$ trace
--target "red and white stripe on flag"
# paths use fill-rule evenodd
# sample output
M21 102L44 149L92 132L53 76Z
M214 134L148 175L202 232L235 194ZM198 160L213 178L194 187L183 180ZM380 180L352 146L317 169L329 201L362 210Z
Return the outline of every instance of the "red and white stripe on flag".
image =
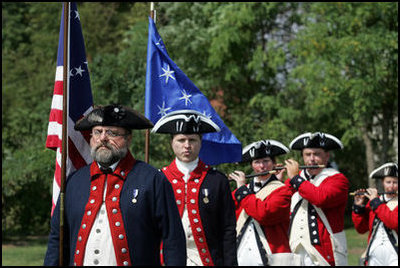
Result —
M74 126L77 120L89 113L93 108L93 102L90 84L89 72L86 59L84 43L81 28L79 15L76 4L72 2L70 14L74 14L74 16L70 16L70 25L69 44L70 48L68 81L69 89L67 133L68 139L67 150L66 177L74 171L92 162L89 142L90 138L89 133L85 132L75 131ZM64 84L63 77L63 13L62 11L59 43L54 90L49 119L46 147L51 149L56 150L56 159L53 186L52 208L51 213L52 215L58 199L60 191L61 177L61 166L63 110L63 88Z

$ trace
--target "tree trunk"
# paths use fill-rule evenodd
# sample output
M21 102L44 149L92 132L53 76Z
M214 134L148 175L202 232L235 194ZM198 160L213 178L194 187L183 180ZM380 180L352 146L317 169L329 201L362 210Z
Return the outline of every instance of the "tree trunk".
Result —
M373 158L374 156L374 152L372 142L368 135L368 132L365 127L363 127L362 136L365 145L366 151L365 149L367 167L367 171L368 175L374 170L374 166L375 166ZM374 180L368 177L368 186L371 187L376 187L375 182Z
M381 145L380 162L379 164L387 163L389 160L389 152L391 148L392 144L390 140L389 134L391 127L390 121L393 120L393 115L392 115L390 110L384 109L383 112L383 118L381 121L381 130L382 136ZM388 108L391 109L391 107Z

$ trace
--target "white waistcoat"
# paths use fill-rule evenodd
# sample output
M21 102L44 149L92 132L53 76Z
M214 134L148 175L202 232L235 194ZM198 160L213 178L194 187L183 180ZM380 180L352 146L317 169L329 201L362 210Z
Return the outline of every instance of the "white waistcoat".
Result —
M325 259L311 243L308 222L308 201L302 198L297 191L292 197L291 208L292 213L296 204L302 200L302 203L298 209L292 220L289 242L292 252L299 253L304 250L311 259L314 265L329 266L329 264ZM325 215L321 209L311 204L312 205L312 209L316 211L330 235L332 246L334 256L329 256L327 258L334 257L336 265L340 266L343 265L347 265L347 242L345 232L333 233L330 225ZM309 182L318 187L326 178L339 173L337 170L330 168L325 168L313 180ZM304 169L300 175L304 178Z
M398 254L395 250L389 239L388 235L384 227L383 222L379 222L378 226L373 230L367 251L369 247L369 253L368 266L391 266L396 265L397 267L398 261ZM385 204L392 210L398 205L398 197L395 197ZM396 243L398 243L398 237L396 232L392 230L392 233L396 239Z
M105 198L107 186L107 183L105 183L103 198L103 202L97 214L90 233L88 239L86 246L84 259L83 264L85 266L91 266L95 265L104 266L117 266L116 256L115 255L113 243L111 235L105 202Z
M83 262L83 266L91 266L95 265L104 266L117 266L116 256L115 254L108 217L105 203L105 199L107 188L107 179L104 185L103 197L103 201L101 206L97 214L88 238L85 250L85 254ZM115 169L119 162L119 161L110 166L114 171Z
M195 243L193 234L192 233L192 229L190 225L189 217L188 216L186 202L185 202L184 209L182 217L182 222L185 233L186 240L187 256L187 266L203 266L197 247ZM184 174L183 178L185 182L185 200L187 199L187 182L190 176L190 173L197 167L198 163L198 158L194 161L189 163L185 163L180 161L176 158L176 163L178 170Z

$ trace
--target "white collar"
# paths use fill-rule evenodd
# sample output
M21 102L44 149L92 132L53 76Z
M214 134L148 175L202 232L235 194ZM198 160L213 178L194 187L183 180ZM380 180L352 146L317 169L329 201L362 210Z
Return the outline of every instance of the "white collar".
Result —
M385 194L383 195L381 195L380 198L381 201L386 203L393 199L395 197L390 198Z
M197 167L199 160L199 158L196 158L194 161L190 162L183 162L176 158L176 165L179 171L181 171L184 175L188 175L189 174Z
M258 182L256 183L261 183L262 187L270 178L266 179L268 180L260 180L259 177L254 177L254 181L253 179L254 183Z

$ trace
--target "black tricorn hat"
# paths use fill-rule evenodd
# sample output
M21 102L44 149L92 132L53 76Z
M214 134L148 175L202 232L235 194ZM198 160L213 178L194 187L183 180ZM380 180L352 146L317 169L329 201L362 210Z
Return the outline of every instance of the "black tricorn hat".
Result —
M396 163L390 162L392 163L386 163L372 171L369 176L370 178L381 179L388 176L393 177L397 177L398 179L398 166Z
M75 125L74 129L79 131L90 130L95 126L111 126L122 127L128 129L144 129L153 128L153 123L144 116L135 110L128 107L117 104L111 104L113 105L95 107L91 112L84 117L79 120Z
M285 154L289 152L289 150L286 146L279 142L274 140L259 140L261 141L254 142L248 145L243 149L242 154L242 162L249 162L253 160L269 156L270 157L274 157L280 155Z
M169 113L158 120L151 132L154 133L177 134L199 134L213 132L219 132L220 130L219 126L216 124L209 118L197 111L193 110L178 110L173 112Z
M321 148L325 150L326 151L337 149L343 149L343 146L340 140L334 136L326 133L318 132L314 133L308 132L303 134L302 134L297 137L290 143L289 148L293 150L301 150L305 148Z

